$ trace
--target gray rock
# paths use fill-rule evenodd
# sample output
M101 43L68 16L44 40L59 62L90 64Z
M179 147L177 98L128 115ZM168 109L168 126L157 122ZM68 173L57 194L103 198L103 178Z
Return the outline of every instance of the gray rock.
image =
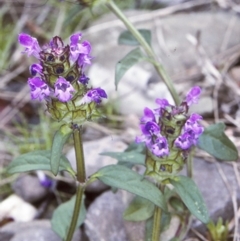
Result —
M12 238L13 234L8 232L0 232L0 240L3 241L8 241Z
M102 240L107 241L145 241L145 222L133 222L127 221L123 219L123 213L129 204L132 199L134 195L123 190L119 190L116 194L110 191L106 192L97 198L91 205L88 210L87 216L85 222L85 231L90 241L98 241ZM173 217L169 226L168 230L164 231L161 235L161 240L170 240L174 234L177 230L180 224L179 218Z
M233 210L233 206L231 196L222 178L219 173L218 169L215 163L207 162L201 159L194 159L194 180L199 188L203 196L209 211L212 220L217 221L218 218L221 217L225 220L231 220L234 215ZM240 192L235 174L232 166L228 164L221 162L219 164L222 170L227 178L228 185L230 186L231 190L235 192L237 196L238 201L240 201ZM202 227L200 222L198 221L194 222L194 227L198 227L201 229Z
M61 241L61 238L51 230L51 224L49 220L37 220L39 221L25 222L16 222L10 223L0 228L0 237L7 234L13 236L9 239L5 241ZM80 230L77 230L74 235L73 240L74 241L80 241L81 239L81 234Z
M32 203L33 203L40 200L44 198L48 192L48 189L42 186L37 176L35 176L27 174L23 174L18 177L12 185L12 188L17 195L21 197L26 201Z
M136 241L134 240L141 241L145 241L145 221L137 222L132 222L124 220L124 229L125 229L128 240L129 241Z
M174 80L181 80L181 84L176 84L177 90L185 94L189 87L189 81L182 81L193 76L201 75L201 70L198 66L198 58L194 46L191 45L186 38L187 34L196 35L197 30L201 31L201 43L210 58L219 53L227 29L232 15L233 14L219 11L199 12L175 14L166 17L158 18L149 18L142 20L141 15L147 16L147 12L134 11L130 12L126 12L126 15L139 17L133 21L136 27L152 30L152 45L157 56L162 59L162 62L166 69ZM164 84L159 82L159 78L150 64L145 62L134 66L126 73L120 83L116 94L114 84L115 64L125 56L133 47L117 45L117 39L120 33L126 29L123 25L116 21L116 17L112 15L107 15L93 23L93 28L83 35L92 43L95 60L92 67L88 70L93 86L100 86L106 90L110 99L114 99L117 107L121 113L128 114L133 112L142 115L142 111L145 106L153 107L155 98L166 98L171 100L169 93ZM240 23L239 17L237 18L230 35L226 48L227 49L240 43L240 30L238 27ZM201 113L200 107L197 108ZM163 39L163 41L158 40Z
M91 141L83 143L85 159L85 163L87 176L89 176L96 172L101 168L107 165L116 164L117 160L110 157L106 156L99 155L99 153L106 152L122 152L127 146L119 137L115 136L108 136L110 137L105 137L98 140ZM97 180L91 184L87 187L86 191L91 192L100 192L107 189L108 187L100 181ZM66 155L70 162L74 170L76 170L76 161L74 148L72 148Z
M133 222L125 221L124 219L124 227L126 232L127 238L128 236L128 241L145 241L145 227L146 223L145 221L137 222ZM169 225L168 229L162 232L161 235L160 240L164 240L163 241L167 240L171 240L174 236L174 235L177 231L179 227L180 223L179 217L174 216L171 220Z
M119 190L115 195L112 191L108 191L98 197L90 206L88 210L85 222L85 231L90 241L128 241L124 227L123 216L122 216L125 209L132 198L132 195L125 191Z

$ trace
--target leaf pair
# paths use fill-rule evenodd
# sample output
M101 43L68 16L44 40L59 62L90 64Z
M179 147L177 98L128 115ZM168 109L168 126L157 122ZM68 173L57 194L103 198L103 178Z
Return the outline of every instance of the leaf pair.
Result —
M166 201L164 195L160 191L154 184L147 180L141 175L124 166L120 165L110 165L101 169L90 178L97 178L103 182L108 185L116 188L120 188L126 190L139 196L146 199L145 201L137 199L135 202L141 207L143 206L143 210L137 208L134 212L140 212L146 219L146 216L151 216L153 206L146 201L147 200L159 207L166 212L168 210ZM174 186L175 190L192 214L204 223L208 222L209 218L206 206L204 201L196 185L190 178L184 176L180 176L173 179L169 182ZM133 212L131 206L128 212Z

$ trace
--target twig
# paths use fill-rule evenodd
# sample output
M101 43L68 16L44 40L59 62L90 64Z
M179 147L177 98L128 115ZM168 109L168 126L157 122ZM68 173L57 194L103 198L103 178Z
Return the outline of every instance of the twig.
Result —
M233 27L236 22L237 18L235 15L233 16L232 16L229 22L228 27L225 33L220 49L220 52L224 51L226 48L229 42L230 36L231 36Z
M196 230L192 228L191 227L191 231L197 235L197 238L198 236L201 240L205 241L209 241L207 239Z
M211 85L214 86L213 91L213 96L214 112L214 116L215 122L219 122L218 102L218 92L221 85L223 81L222 82L222 77L220 73L212 63L210 59L208 57L203 47L201 46L200 41L200 32L198 32L197 37L193 37L195 36L189 34L187 35L187 39L194 45L198 54L200 58L202 70L210 82Z

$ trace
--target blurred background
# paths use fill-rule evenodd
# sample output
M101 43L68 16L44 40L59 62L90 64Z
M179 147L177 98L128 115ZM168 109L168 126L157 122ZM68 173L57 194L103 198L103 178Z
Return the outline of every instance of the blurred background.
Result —
M32 221L40 218L45 220L43 231L50 230L48 220L57 204L68 199L74 192L74 185L64 175L54 179L51 175L47 174L54 182L49 190L38 184L39 176L35 172L27 175L9 175L5 168L14 157L32 150L50 149L52 138L59 124L52 121L46 112L45 104L31 99L27 80L29 76L29 65L37 61L22 54L23 48L17 41L18 33L26 33L37 38L41 46L49 42L52 37L60 36L67 45L71 33L82 32L84 40L88 40L92 46L93 63L86 71L92 86L105 89L109 97L101 106L102 112L108 117L96 123L90 123L84 127L84 139L89 160L88 174L94 173L99 167L115 162L110 158L97 157L100 152L109 151L109 145L112 151L123 151L139 135L138 124L144 107L154 107L155 98L166 98L173 102L168 90L150 63L142 62L133 67L125 74L116 92L114 83L116 63L124 57L134 46L118 45L118 36L127 28L103 4L92 8L87 7L87 1L65 0L12 0L0 1L0 202L0 241L12 240L17 231L10 230L11 236L6 235L5 224L13 221ZM192 86L198 85L204 90L200 102L190 111L195 111L204 116L204 125L221 121L227 125L226 133L239 148L240 124L240 88L240 0L127 0L116 0L116 4L120 7L138 29L151 29L151 44L157 56L170 75L180 96L184 96ZM236 236L239 213L232 203L232 195L222 180L219 185L218 167L206 167L214 178L212 189L199 181L200 188L207 200L211 215L228 219L231 225L229 229L233 236L228 240ZM239 200L239 185L238 162L235 166L225 165L223 168L227 174L232 190L238 190L234 204ZM25 202L31 206L28 220L20 219L29 212L10 214L13 209L8 198L15 194L22 199L12 202ZM88 207L101 194L108 189L105 185L100 184L88 190L87 203ZM117 239L103 239L111 234L101 234L102 240L127 240L138 241L142 238L130 237L131 231L127 230L123 223L125 233ZM197 156L212 163L216 160L197 149ZM100 240L85 234L84 229L75 240ZM74 159L70 141L65 151L70 159ZM86 234L91 233L89 223L93 224L89 216ZM204 164L198 164L198 170L206 171ZM52 233L45 240L55 240ZM210 199L210 192L216 191L216 195ZM195 233L195 240L204 240ZM7 200L8 205L1 207L1 203ZM122 201L124 195L119 194ZM28 239L33 240L30 233ZM218 190L222 190L221 197ZM19 241L24 239L20 235Z

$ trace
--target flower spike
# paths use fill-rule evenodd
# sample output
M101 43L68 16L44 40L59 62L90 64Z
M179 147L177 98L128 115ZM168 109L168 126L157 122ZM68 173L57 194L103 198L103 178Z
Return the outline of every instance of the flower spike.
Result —
M58 36L53 37L50 41L41 48L38 43L37 39L25 33L20 33L18 39L19 43L25 47L24 53L29 56L33 55L38 59L39 63L35 63L30 66L29 70L32 77L27 80L31 91L31 99L46 100L48 110L52 117L58 121L63 121L68 124L75 123L81 124L86 121L95 119L101 117L100 113L96 108L101 102L103 98L107 98L106 92L100 88L93 89L88 87L89 78L84 73L83 68L87 65L91 64L92 57L90 56L91 50L91 44L87 41L81 42L82 35L81 33L77 33L70 36L70 45L65 45L61 38Z

